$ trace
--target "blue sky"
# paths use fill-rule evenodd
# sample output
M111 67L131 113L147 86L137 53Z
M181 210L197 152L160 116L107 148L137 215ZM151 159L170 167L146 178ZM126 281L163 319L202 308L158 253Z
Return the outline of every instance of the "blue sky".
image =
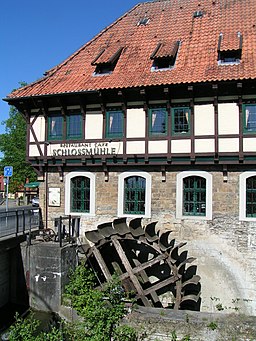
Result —
M1 122L7 119L9 115L9 107L7 103L2 100L15 88L19 87L19 82L24 81L28 83L32 82L42 77L44 72L58 64L88 41L103 29L140 2L145 2L145 0L97 0L93 1L87 0L43 0L39 1L31 0L2 0L0 7L0 46L1 50L0 57L0 120ZM4 125L0 124L0 134L4 132Z

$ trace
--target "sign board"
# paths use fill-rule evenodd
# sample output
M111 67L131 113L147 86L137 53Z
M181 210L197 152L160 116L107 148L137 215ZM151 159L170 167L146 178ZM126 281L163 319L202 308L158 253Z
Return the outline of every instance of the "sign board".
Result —
M4 169L4 177L11 177L13 174L13 167L11 166L5 166Z
M49 206L53 206L58 207L60 206L60 188L49 188Z

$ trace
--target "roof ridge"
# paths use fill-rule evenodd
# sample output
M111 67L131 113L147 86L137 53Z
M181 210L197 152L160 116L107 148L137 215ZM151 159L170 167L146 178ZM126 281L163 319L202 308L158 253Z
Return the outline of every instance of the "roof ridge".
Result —
M14 90L11 94L15 93L16 91L18 92L22 90L26 89L46 79L51 77L52 76L60 69L76 56L83 50L102 35L111 28L115 25L130 13L138 7L146 3L153 2L155 1L147 1L145 2L141 2L134 6L129 10L122 15L109 25L103 29L96 35L90 40L79 48L72 54L54 67L50 69L44 73L44 76L33 82L21 88Z

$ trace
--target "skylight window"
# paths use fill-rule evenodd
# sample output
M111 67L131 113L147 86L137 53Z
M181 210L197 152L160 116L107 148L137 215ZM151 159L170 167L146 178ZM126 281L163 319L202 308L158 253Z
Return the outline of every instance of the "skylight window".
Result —
M145 17L143 18L141 18L138 23L137 25L140 26L146 26L149 22L149 18Z
M241 60L242 52L242 35L239 31L238 33L229 33L225 34L221 33L219 37L218 52L218 64L221 65L230 65L239 64Z
M177 42L170 42L158 43L157 47L155 49L150 57L153 61L153 64L151 70L154 71L161 70L165 70L173 68L175 63L180 43L181 42L175 41Z
M108 74L113 72L116 65L122 52L123 48L124 47L119 47L119 48L112 46L108 46L110 47L101 50L100 52L92 62L91 65L95 65L96 67L94 74L95 75L103 74Z

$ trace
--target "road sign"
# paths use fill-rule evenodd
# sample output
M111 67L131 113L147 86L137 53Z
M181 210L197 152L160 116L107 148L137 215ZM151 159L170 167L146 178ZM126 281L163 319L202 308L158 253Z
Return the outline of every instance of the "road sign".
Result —
M4 177L11 177L13 174L13 167L11 166L5 166L4 169Z

